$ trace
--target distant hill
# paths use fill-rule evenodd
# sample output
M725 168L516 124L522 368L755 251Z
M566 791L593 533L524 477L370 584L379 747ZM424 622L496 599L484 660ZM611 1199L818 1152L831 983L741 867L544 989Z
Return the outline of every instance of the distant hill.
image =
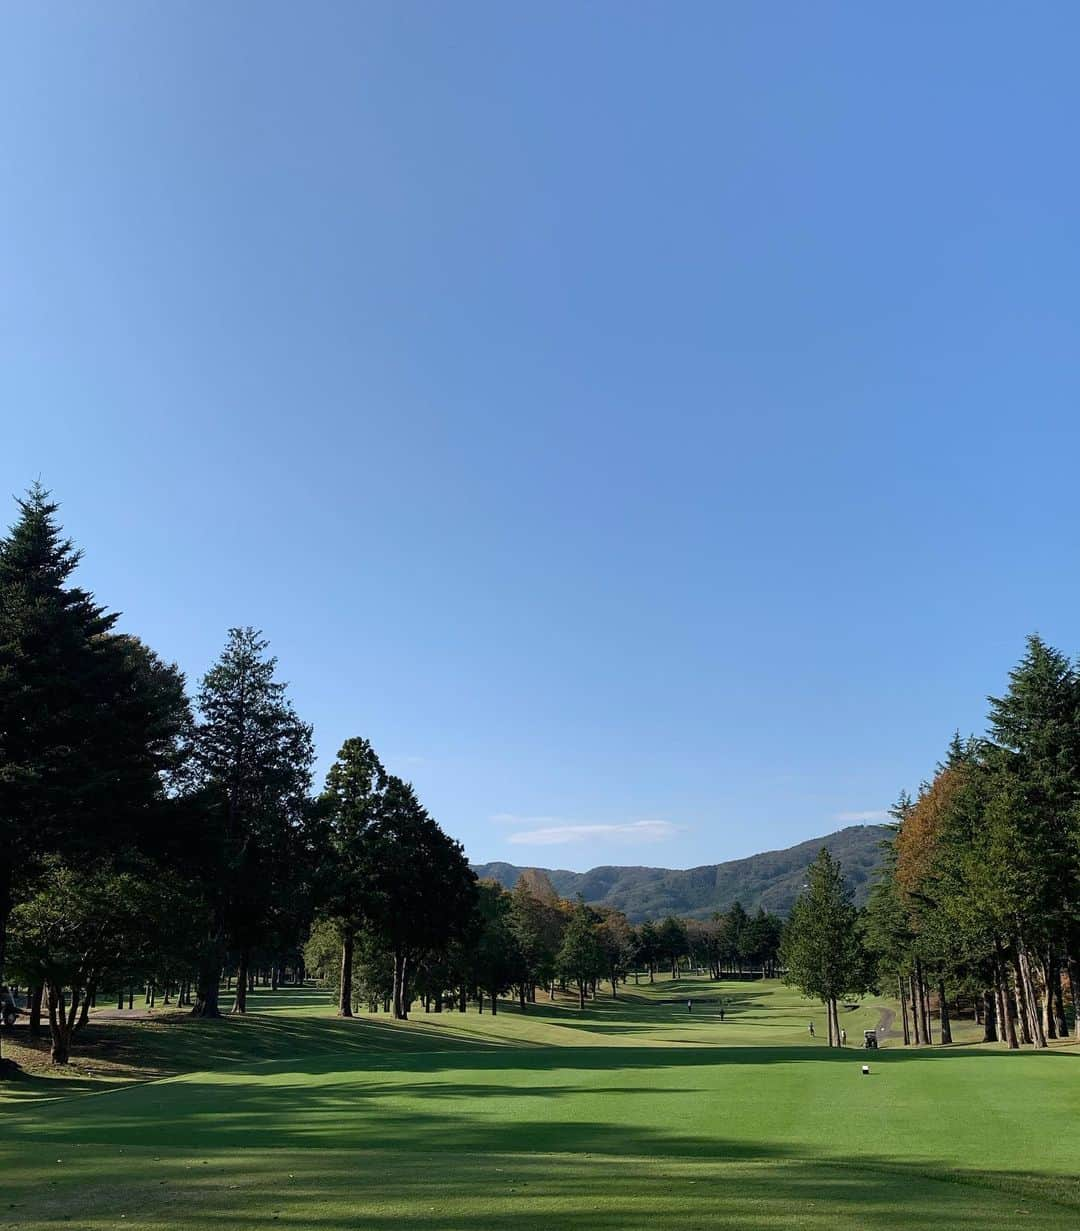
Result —
M864 901L881 858L881 842L889 831L883 826L859 825L782 850L762 853L743 859L683 870L643 867L600 866L583 873L564 870L543 869L561 896L574 899L579 893L588 903L606 905L622 910L634 922L673 915L703 919L739 900L748 911L759 907L786 915L804 883L806 870L823 845L838 859L859 904ZM513 887L524 868L500 861L472 866L479 877L498 881L508 889Z

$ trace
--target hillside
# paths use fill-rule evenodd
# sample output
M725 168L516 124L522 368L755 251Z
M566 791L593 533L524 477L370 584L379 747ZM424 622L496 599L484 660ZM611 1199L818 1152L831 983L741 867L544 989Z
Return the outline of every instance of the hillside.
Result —
M622 909L633 922L672 915L704 918L738 900L750 911L760 906L786 915L803 885L806 869L824 845L840 862L858 903L864 901L881 857L880 843L888 832L883 826L856 825L779 851L766 852L742 859L683 870L646 867L600 866L583 873L543 868L562 897L573 898L579 894L588 902ZM524 868L502 862L473 865L478 877L496 880L511 889Z

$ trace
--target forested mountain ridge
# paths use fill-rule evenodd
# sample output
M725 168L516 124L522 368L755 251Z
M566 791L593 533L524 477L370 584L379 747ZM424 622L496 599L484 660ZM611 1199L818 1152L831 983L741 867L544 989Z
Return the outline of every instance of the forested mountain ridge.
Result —
M573 900L579 893L586 902L618 908L633 922L674 916L707 919L714 911L727 909L738 899L749 912L761 907L786 916L804 884L806 871L824 845L839 862L859 904L863 904L882 857L881 844L888 831L879 825L857 825L780 850L765 852L747 858L683 870L627 866L600 866L583 873L557 869L543 869L560 895ZM510 890L525 868L501 861L471 865L479 878L495 880Z

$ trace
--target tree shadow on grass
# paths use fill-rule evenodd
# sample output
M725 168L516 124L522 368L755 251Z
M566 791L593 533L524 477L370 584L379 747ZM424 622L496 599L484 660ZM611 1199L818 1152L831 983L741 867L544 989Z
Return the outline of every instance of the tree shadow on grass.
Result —
M185 1228L264 1228L280 1218L282 1225L316 1231L422 1227L451 1231L499 1231L503 1228L554 1228L558 1231L654 1231L658 1228L788 1228L795 1223L806 1231L892 1231L939 1226L955 1231L1011 1231L1018 1219L1044 1231L1071 1231L1080 1212L1075 1182L1034 1172L982 1172L947 1168L928 1158L906 1167L869 1155L852 1164L803 1158L780 1146L712 1140L700 1158L634 1152L657 1144L645 1133L624 1134L617 1126L583 1125L578 1140L591 1151L553 1154L475 1148L474 1142L425 1136L409 1150L240 1151L235 1148L152 1157L145 1151L122 1158L94 1146L64 1157L65 1169L43 1170L0 1151L10 1215L28 1229L77 1217L82 1228L114 1226L118 1213L136 1213L139 1226L162 1230L175 1226L180 1202Z

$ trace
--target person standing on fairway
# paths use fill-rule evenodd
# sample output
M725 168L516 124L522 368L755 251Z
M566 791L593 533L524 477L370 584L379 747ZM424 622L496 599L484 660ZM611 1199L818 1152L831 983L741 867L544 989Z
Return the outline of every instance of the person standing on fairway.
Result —
M808 1025L809 1038L815 1038L815 1033L814 1024L812 1020L811 1020Z
M846 1028L841 1028L840 1034L840 1038L841 1046L846 1046Z
M692 1013L692 1000L688 998L687 1003L687 1007L688 1013Z
M721 999L719 1013L720 1017L720 1021L723 1023L725 1015L725 1008L724 1001Z

